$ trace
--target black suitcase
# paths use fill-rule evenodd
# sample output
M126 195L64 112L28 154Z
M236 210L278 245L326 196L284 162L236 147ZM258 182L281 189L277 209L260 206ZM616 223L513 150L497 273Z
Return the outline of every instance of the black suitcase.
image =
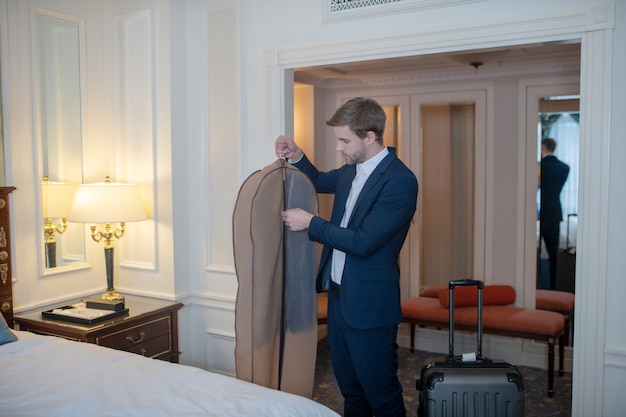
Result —
M524 395L523 379L518 369L508 362L492 360L482 357L482 296L483 282L475 280L458 280L449 282L450 296L449 356L440 361L434 361L427 364L422 368L420 378L416 382L416 387L419 392L418 417L482 417L486 416L495 417L515 417L524 415ZM472 354L454 356L454 290L456 286L478 286L477 349L474 358Z
M560 248L557 253L556 290L574 293L575 291L575 275L576 253L576 247L570 244L570 217L577 217L577 214L567 214L566 248Z

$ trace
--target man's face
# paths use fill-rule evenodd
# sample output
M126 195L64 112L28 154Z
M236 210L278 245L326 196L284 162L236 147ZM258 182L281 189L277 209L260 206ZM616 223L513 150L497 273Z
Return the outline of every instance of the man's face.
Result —
M346 164L351 165L360 163L366 161L366 141L360 138L347 126L333 126L335 136L337 137L338 141L336 148L337 151L340 152Z

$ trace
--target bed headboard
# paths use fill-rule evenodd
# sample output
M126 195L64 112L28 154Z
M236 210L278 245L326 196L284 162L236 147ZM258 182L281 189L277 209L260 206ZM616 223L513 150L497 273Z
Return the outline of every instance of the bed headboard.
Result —
M10 328L13 328L13 310L12 287L12 274L11 261L12 257L11 246L9 198L9 194L16 188L14 187L1 186L0 189L0 310Z

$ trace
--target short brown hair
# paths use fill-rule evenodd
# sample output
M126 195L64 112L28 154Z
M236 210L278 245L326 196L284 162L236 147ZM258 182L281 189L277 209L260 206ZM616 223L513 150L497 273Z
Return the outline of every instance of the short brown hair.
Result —
M541 144L546 147L546 149L550 152L554 152L556 148L557 144L555 140L551 138L543 138Z
M383 143L383 137L386 119L386 115L379 103L372 99L358 97L350 100L345 103L336 110L334 114L325 124L333 127L340 126L348 126L356 135L362 139L366 137L368 131L375 132L377 142Z

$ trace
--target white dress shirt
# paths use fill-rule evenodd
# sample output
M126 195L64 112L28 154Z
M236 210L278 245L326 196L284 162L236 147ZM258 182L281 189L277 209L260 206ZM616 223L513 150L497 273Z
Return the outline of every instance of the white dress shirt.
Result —
M389 152L386 147L373 157L362 163L356 164L356 175L352 182L348 197L346 203L343 217L341 221L340 226L344 228L347 226L356 202L367 180L373 171ZM334 248L331 263L331 280L340 286L345 264L346 253Z

